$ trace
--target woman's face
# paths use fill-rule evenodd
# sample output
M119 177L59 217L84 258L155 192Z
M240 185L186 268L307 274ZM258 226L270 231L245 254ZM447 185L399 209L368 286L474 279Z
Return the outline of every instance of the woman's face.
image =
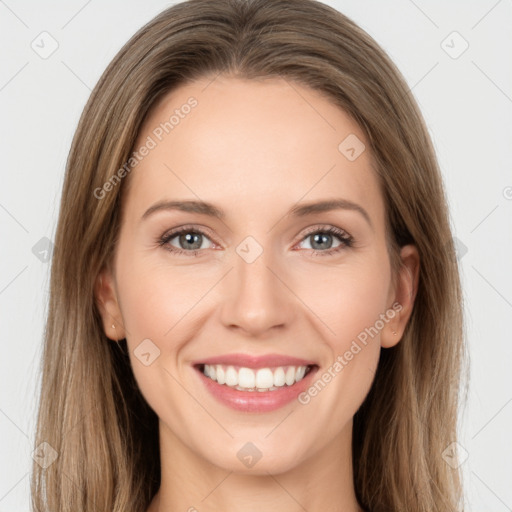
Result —
M412 247L403 248L402 256L407 268L394 286L385 237L385 204L371 165L369 146L361 129L343 111L311 89L280 79L252 81L222 77L197 81L174 90L159 103L146 120L136 145L137 163L126 179L130 181L124 201L122 224L111 273L104 271L100 292L107 335L115 340L126 336L133 370L142 394L160 419L161 435L189 449L203 460L228 470L257 473L287 471L324 450L337 439L351 435L352 419L371 387L381 348L398 343L410 311L417 258ZM221 384L203 374L201 363L212 360L207 372L231 385ZM245 387L276 388L266 391L234 389L236 385ZM313 365L302 380L300 366Z

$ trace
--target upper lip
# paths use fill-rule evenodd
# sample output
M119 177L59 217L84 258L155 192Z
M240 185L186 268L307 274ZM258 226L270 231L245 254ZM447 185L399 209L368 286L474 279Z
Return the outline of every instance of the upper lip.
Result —
M256 369L268 367L289 366L304 366L315 365L316 363L304 359L278 354L268 354L259 356L255 356L241 353L232 353L208 358L195 361L192 363L194 366L204 364L212 365L219 364L236 366Z

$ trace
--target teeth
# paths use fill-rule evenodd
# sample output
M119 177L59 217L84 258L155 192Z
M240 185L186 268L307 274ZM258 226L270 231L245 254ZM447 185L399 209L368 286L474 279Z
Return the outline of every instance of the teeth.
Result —
M274 383L273 371L268 368L259 369L256 373L256 387L259 388L264 388L262 389L273 387ZM243 384L242 387L246 387Z
M244 367L236 368L234 366L214 365L204 365L203 372L206 377L241 391L256 391L263 392L268 390L272 391L284 386L290 386L303 379L307 370L307 366L294 366L271 368L263 368L256 370Z
M246 368L240 368L238 375L238 385L243 388L253 388L256 386L255 381L256 380L254 371L250 369ZM262 387L261 385L257 387Z
M229 366L226 372L226 385L232 387L238 385L238 374L236 370L231 366Z
M285 378L285 373L283 368L281 367L280 367L275 370L274 375L274 384L279 387L284 386L286 381Z
M303 379L305 374L306 368L307 367L302 366L298 368L297 369L295 379L297 381L299 381Z
M286 384L290 386L291 385L295 382L296 370L294 367L289 367L286 372L285 379Z

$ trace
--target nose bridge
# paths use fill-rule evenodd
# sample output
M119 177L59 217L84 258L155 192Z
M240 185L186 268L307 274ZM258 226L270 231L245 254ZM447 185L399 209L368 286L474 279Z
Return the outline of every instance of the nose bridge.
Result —
M281 326L290 322L292 310L292 295L276 275L282 273L270 249L265 248L252 237L248 237L237 246L234 256L234 271L230 273L222 313L223 323L227 326L237 326L253 334L259 333L276 326ZM281 279L285 280L284 275Z

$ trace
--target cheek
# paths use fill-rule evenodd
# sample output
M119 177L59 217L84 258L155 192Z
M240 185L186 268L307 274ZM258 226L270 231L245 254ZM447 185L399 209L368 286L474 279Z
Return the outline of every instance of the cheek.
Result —
M198 302L211 286L212 281L205 278L201 279L186 269L155 262L136 255L118 259L117 273L119 302L124 322L131 364L139 389L146 400L155 411L166 411L171 402L175 421L185 422L185 418L181 414L186 408L180 405L184 399L183 394L173 380L179 376L177 366L182 349L193 335L191 326L195 311L199 311Z
M302 395L299 400L311 416L317 419L310 426L320 438L328 440L333 438L358 410L371 387L380 357L380 332L385 324L382 318L386 316L387 299L390 274L386 266L379 264L376 259L373 265L369 263L347 267L340 267L330 272L329 279L320 279L320 272L302 287L301 294L312 298L308 305L327 327L322 328L325 334L320 340L327 349L328 355L310 387Z
M169 262L164 253L155 258L154 254L127 250L126 246L124 251L119 250L119 257L116 264L116 273L119 303L126 331L126 336L134 373L142 391L146 389L159 389L163 382L172 378L164 370L174 371L182 362L181 358L182 350L196 335L207 307L211 310L206 296L216 284L219 278L225 271L210 267L205 267L201 270L191 270L191 266ZM137 356L145 346L154 358L153 353L157 356L149 366L143 366Z
M344 379L355 380L357 387L370 378L376 367L380 350L380 331L384 325L380 319L385 312L386 304L386 282L383 276L368 271L364 273L355 272L350 275L345 275L340 285L331 284L325 294L326 300L318 307L323 307L323 317L334 334L328 337L331 361L341 361L343 368L337 365L337 373L344 372Z
M185 268L171 266L142 259L134 259L119 265L119 287L120 302L127 332L133 335L164 340L172 337L172 331L185 317L193 312L199 301L215 281L207 278L201 279Z
M390 273L387 265L379 263L377 258L369 258L356 264L333 266L326 268L319 267L310 269L306 279L304 273L296 273L294 286L299 297L305 297L304 301L313 314L321 321L322 329L332 348L338 353L344 352L351 341L368 328L374 326L386 309L389 291Z

